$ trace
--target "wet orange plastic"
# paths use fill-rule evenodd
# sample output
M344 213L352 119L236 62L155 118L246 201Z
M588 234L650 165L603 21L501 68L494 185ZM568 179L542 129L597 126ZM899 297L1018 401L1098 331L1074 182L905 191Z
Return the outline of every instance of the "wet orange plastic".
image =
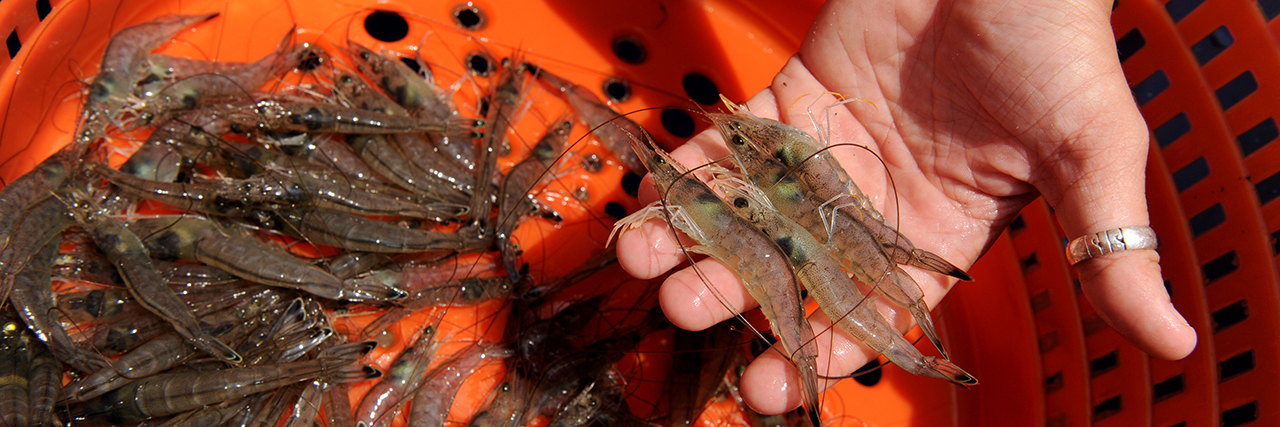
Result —
M1152 130L1185 116L1191 127L1172 141L1155 130L1147 176L1152 225L1161 237L1162 263L1174 303L1200 335L1196 352L1182 361L1151 360L1123 341L1098 318L1081 294L1062 254L1063 235L1042 201L1027 208L1017 224L970 271L978 280L960 284L934 313L954 360L983 382L971 391L913 376L889 365L874 386L845 380L823 396L828 417L844 425L919 426L1029 425L1034 426L1145 425L1158 427L1280 424L1280 373L1273 361L1280 360L1280 296L1274 244L1280 229L1280 203L1260 204L1258 183L1280 174L1280 144L1265 144L1243 157L1237 137L1280 113L1280 19L1266 20L1267 7L1250 0L1204 2L1174 23L1171 9L1181 15L1195 0L1120 0L1112 18L1117 39L1138 30L1144 42L1123 63L1130 85L1138 85L1161 70L1171 84L1140 107ZM440 81L451 82L463 75L462 58L476 49L501 58L518 49L527 59L599 93L606 78L619 77L631 83L633 97L614 106L624 112L653 107L694 107L680 81L690 71L708 76L730 99L743 100L764 86L798 44L818 8L818 3L705 1L696 2L472 1L488 18L483 30L463 32L450 22L450 11L463 2L361 1L289 2L202 0L134 2L119 1L8 1L0 2L0 36L21 46L12 61L0 54L0 106L0 179L12 180L69 140L79 102L80 80L92 74L110 33L166 13L221 12L219 19L181 33L163 52L230 61L252 59L268 52L296 24L299 39L337 47L347 39L404 53L422 52ZM562 274L604 243L603 206L612 200L631 212L639 206L617 188L623 172L603 148L589 138L575 152L601 156L607 167L595 175L575 167L542 198L571 212L563 227L535 221L516 231L536 274ZM361 22L374 8L402 13L410 23L410 33L398 42L378 43L362 30ZM1258 83L1256 91L1224 111L1214 92L1248 70ZM452 331L467 331L479 322L503 323L497 306L449 312ZM1233 42L1202 66L1189 48L1225 25ZM469 383L454 414L469 414L497 380L499 368ZM611 42L623 35L647 47L647 60L638 65L623 63L611 52ZM657 396L652 381L635 381L633 405L640 414L664 410ZM399 325L376 363L383 364L428 316L425 312ZM682 140L664 130L655 112L634 115L667 147ZM532 113L546 123L564 106L542 90ZM654 379L667 361L651 352L645 359L622 363ZM1181 189L1171 176L1194 164L1205 164L1209 173ZM613 269L581 286L613 286L628 279ZM1189 220L1222 212L1223 222L1206 230L1194 229ZM738 420L732 409L717 407L703 425ZM540 135L536 125L523 125L515 133L526 140ZM356 316L339 322L350 332L371 319ZM565 194L585 187L590 202L577 203ZM641 346L659 350L670 339L656 336Z

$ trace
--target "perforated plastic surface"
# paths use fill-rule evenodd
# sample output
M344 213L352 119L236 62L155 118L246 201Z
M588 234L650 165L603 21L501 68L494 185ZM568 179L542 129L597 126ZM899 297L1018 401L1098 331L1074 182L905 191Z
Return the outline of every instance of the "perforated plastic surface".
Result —
M958 286L935 313L954 360L983 382L970 391L886 367L872 386L846 380L825 395L831 418L852 422L844 413L874 425L1224 426L1280 424L1280 372L1273 361L1280 360L1280 300L1276 256L1280 243L1280 149L1276 119L1280 105L1280 1L1119 0L1113 16L1118 51L1135 96L1153 133L1147 185L1153 224L1161 238L1162 264L1175 305L1199 333L1199 346L1189 358L1173 362L1148 359L1104 325L1084 299L1062 254L1064 237L1043 202L1034 203L971 271L978 280ZM517 48L531 59L603 95L608 81L628 81L632 94L614 107L625 112L651 107L691 107L707 93L703 77L732 99L741 100L763 87L795 48L819 5L720 1L685 2L473 1L485 18L481 30L459 30L452 15L461 2L48 1L6 0L0 4L0 36L5 36L9 55L0 55L0 109L0 177L12 180L70 139L82 79L92 74L110 33L161 14L221 11L219 21L184 32L162 52L226 60L247 60L268 52L294 24L301 40L339 43L347 38L405 53L421 50L450 79L463 75L466 55L480 49L500 58ZM706 125L677 113L636 115L668 147ZM549 261L574 258L581 236L542 227L524 236ZM622 171L614 166L602 175L581 178L599 198L589 214L603 216L607 200L635 210L636 204L618 190ZM406 17L407 33L395 42L377 42L362 24L376 7ZM598 146L586 149L610 159Z

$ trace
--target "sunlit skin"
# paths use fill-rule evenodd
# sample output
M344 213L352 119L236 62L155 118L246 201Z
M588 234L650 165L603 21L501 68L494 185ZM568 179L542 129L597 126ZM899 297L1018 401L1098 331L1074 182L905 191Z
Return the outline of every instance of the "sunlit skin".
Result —
M973 264L1024 206L1041 195L1050 203L1069 238L1123 226L1149 225L1144 175L1150 135L1130 93L1116 55L1109 0L1004 2L975 0L870 2L833 0L826 3L797 54L790 59L767 88L745 103L752 113L813 130L810 112L833 142L864 145L882 157L897 187L890 188L881 161L857 148L833 150L877 208L915 244L965 268ZM1156 251L1144 250L1109 254L1077 265L1085 295L1109 324L1139 348L1157 358L1180 359L1195 349L1196 334L1171 304L1163 286ZM668 278L659 293L662 307L674 325L699 331L756 306L732 272L712 259L699 262L701 273L726 301L723 305L699 276L686 266ZM685 262L666 224L656 219L620 235L617 246L621 266L638 278L653 278ZM742 394L748 403L763 414L778 414L801 404L794 369L780 352L765 352L742 376ZM820 335L819 371L835 376L848 373L870 361L867 350L841 336ZM683 164L695 166L729 154L713 128L672 153ZM956 279L910 269L932 307L944 296ZM827 329L831 321L819 312L810 318L816 332ZM641 187L641 203L658 199L648 180ZM838 101L828 91L864 100L826 108Z

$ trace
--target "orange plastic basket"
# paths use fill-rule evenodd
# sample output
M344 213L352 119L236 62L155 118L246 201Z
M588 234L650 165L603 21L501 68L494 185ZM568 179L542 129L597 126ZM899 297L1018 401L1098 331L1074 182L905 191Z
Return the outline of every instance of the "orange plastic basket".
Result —
M972 391L907 374L893 365L857 381L845 380L825 395L827 418L846 425L917 426L1069 426L1106 425L1199 426L1280 425L1280 373L1270 361L1279 360L1280 297L1275 256L1280 246L1280 149L1276 119L1280 106L1280 1L1122 0L1115 7L1113 24L1124 69L1153 135L1147 186L1153 226L1161 237L1162 264L1175 305L1199 333L1199 346L1189 358L1173 362L1149 359L1104 324L1083 297L1063 254L1064 237L1044 202L1032 204L970 272L978 280L958 286L937 311L939 327L956 362L983 382ZM712 107L716 91L741 101L765 86L797 46L821 4L817 2L764 3L709 0L695 2L349 1L303 2L226 1L16 0L0 3L0 36L7 37L0 78L0 175L7 183L71 139L83 78L92 75L110 33L163 14L221 12L219 20L181 33L163 52L231 61L253 59L271 50L295 24L300 40L338 45L346 39L405 53L417 51L440 67L437 75L460 77L467 56L482 51L499 58L519 49L531 60L605 96L627 84L629 94L613 104L616 109ZM546 272L564 271L586 256L582 241L598 251L600 227L541 227L521 233ZM597 154L609 166L594 175L578 171L568 178L591 194L587 215L606 217L639 208L622 190L623 172L600 146L580 147L583 155ZM634 115L669 148L706 125L677 109ZM388 19L406 26L403 36L380 42L364 28L368 19ZM483 18L476 29L459 29L458 19ZM627 280L616 270L597 282L621 283Z

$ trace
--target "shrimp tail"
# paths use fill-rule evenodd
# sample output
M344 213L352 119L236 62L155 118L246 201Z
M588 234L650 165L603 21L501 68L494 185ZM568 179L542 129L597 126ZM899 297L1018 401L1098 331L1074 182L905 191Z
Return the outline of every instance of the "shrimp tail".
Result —
M947 353L933 324L932 317L922 302L920 303L911 305L909 309L913 316L924 333L933 344L937 348L944 358L948 357Z
M371 366L355 364L351 364L327 374L326 382L333 383L353 383L380 378L383 374L383 372Z
M963 270L948 261L933 253L922 249L916 249L911 252L911 257L909 265L923 269L940 273L957 278L963 281L972 281L973 277Z
M927 356L924 359L925 375L947 380L963 387L968 388L979 384L978 380L958 366L946 359Z

